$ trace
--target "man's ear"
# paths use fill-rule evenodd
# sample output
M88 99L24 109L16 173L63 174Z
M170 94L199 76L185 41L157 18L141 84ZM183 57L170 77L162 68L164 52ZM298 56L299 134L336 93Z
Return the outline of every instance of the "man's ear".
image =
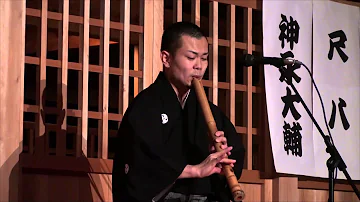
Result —
M164 50L162 51L161 52L160 57L162 62L164 66L164 67L169 68L170 66L171 60L170 53Z

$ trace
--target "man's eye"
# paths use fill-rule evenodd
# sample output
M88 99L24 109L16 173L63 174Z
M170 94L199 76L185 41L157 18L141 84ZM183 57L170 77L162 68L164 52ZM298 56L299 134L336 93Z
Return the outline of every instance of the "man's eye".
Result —
M188 56L186 57L190 60L194 60L196 58L192 57L188 57Z
M207 56L206 58L202 58L203 61L207 61L208 60Z

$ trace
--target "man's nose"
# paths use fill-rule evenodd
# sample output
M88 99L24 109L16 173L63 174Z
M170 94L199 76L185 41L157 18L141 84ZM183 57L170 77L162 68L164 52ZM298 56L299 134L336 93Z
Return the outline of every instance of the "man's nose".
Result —
M194 65L194 69L201 70L202 69L201 64L201 59L199 58L197 58L195 64Z

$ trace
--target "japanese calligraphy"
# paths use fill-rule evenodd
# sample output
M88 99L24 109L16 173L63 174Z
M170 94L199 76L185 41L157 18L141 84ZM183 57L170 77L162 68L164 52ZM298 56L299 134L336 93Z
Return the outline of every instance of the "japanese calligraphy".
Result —
M295 64L291 65L287 65L287 68L283 68L285 71L281 73L280 80L282 83L285 79L286 83L291 84L292 82L293 77L294 79L298 84L301 80L301 78L294 72L295 70L300 68L300 65L298 64ZM293 58L294 56L294 54L290 51L286 51L288 52L282 53L280 54L282 58L289 58L289 57Z
M281 98L285 105L283 110L282 113L283 117L285 118L289 110L290 110L292 115L295 119L295 120L299 120L301 117L301 116L298 112L294 106L294 102L300 103L300 97L296 95L292 95L289 87L286 87L286 92L287 90L286 96L281 97Z
M350 125L347 119L343 108L347 106L346 102L341 98L339 98L339 102L338 105L340 116L342 123L344 129L347 130L350 128ZM329 123L330 128L332 129L334 128L336 113L336 106L334 101L332 99L332 110L331 117Z
M286 16L282 14L281 15L281 19L282 19L279 25L280 30L281 32L278 38L281 42L281 47L284 48L285 44L285 38L290 44L291 51L292 49L293 51L294 43L298 44L300 26L296 20L295 21L291 15L290 17L290 21L288 21Z
M284 141L284 149L288 155L290 150L292 155L302 157L302 136L300 132L302 128L299 122L293 122L292 128L285 120L284 123L283 129ZM299 40L299 35L300 27L297 21L290 15L289 21L285 15L281 14L281 21L279 25L280 33L279 37L278 37L281 42L281 46L284 50L285 45L285 41L290 44L290 49L293 50L295 44L297 44ZM286 95L280 98L284 104L282 115L285 119L290 109L290 111L295 120L297 121L301 118L301 114L297 111L294 105L294 102L300 103L300 97L297 95L292 95L290 88L286 86ZM281 75L279 80L282 82L285 81L288 85L292 84L293 79L298 83L302 80L295 72L295 70L300 68L300 64L292 64L285 67L279 68ZM285 59L291 57L292 59L294 55L292 51L288 51L284 53L280 53L281 57Z
M339 31L335 31L329 34L330 40L330 48L328 54L328 59L331 60L333 59L334 49L334 47L337 51L340 57L344 63L348 60L348 57L341 48L346 48L345 43L347 40L347 38L343 30L337 30ZM332 40L336 38L339 38L339 40L335 42Z
M284 121L284 127L283 125L284 132L283 130L284 140L284 148L288 155L290 150L291 151L293 155L301 157L302 155L302 141L301 143L302 136L300 132L302 129L301 125L297 122L293 122L293 126L291 127L290 128L290 124Z

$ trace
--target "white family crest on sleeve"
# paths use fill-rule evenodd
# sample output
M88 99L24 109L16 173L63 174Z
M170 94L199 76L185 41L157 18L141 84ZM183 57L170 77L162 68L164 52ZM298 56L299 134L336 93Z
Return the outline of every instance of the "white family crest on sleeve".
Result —
M168 116L165 114L161 114L162 122L162 124L166 124L168 121Z
M126 175L129 171L129 165L127 164L125 164L125 173Z

